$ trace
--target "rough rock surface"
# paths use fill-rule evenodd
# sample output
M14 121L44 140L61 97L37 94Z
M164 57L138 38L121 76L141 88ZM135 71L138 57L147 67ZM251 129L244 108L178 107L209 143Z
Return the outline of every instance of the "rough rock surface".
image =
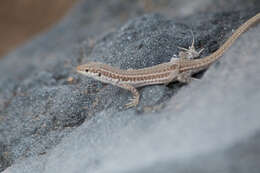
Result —
M201 56L207 55L216 50L230 34L232 29L238 26L259 11L260 6L252 2L245 6L225 12L213 13L204 6L204 14L194 14L192 16L169 18L176 15L163 5L154 9L157 12L164 11L164 15L156 13L145 14L153 11L153 7L141 1L134 1L130 0L122 2L118 0L104 1L87 0L76 7L69 16L57 26L50 31L38 37L10 54L0 61L0 171L20 160L27 158L45 155L66 136L70 135L78 126L92 118L99 112L117 115L121 112L137 116L148 112L161 110L173 95L177 93L183 85L176 83L166 86L162 85L145 87L140 89L141 97L141 102L137 107L126 111L123 106L131 96L128 91L87 78L75 73L75 66L90 61L97 61L104 62L123 69L147 67L169 61L172 56L178 53L177 46L188 47L192 42L191 29L195 36L197 48L205 48ZM201 172L206 170L198 167L195 162L187 160L183 165L190 165ZM165 161L160 168L165 172L169 167ZM244 147L246 153L251 145L256 146L250 143L246 146L242 144L238 148ZM143 172L150 172L157 169L148 166ZM233 147L225 149L233 154ZM173 164L172 159L169 164Z

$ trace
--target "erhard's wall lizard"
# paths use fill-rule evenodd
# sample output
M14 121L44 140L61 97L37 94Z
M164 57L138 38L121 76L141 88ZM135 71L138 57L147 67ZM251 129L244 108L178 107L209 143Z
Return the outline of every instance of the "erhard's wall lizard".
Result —
M140 95L136 88L142 86L158 84L167 84L173 81L177 81L181 82L186 83L190 82L192 78L191 75L207 68L213 63L221 57L224 53L241 34L247 30L256 23L260 21L260 12L253 17L248 20L237 29L219 49L210 55L199 59L192 59L200 55L201 51L197 52L194 47L194 41L188 49L182 48L182 50L179 54L179 58L172 58L170 62L164 63L150 67L141 69L132 69L124 70L117 68L109 66L109 65L97 62L91 62L77 67L77 72L82 74L93 78L102 82L111 84L129 90L133 94L133 98L131 100L126 106L129 107L135 106L139 103L139 99Z

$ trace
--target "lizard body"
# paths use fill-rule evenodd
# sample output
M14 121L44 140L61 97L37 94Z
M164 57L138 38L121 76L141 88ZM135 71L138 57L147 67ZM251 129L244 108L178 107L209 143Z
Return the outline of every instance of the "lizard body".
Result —
M260 21L260 12L253 17L248 20L239 27L228 39L218 50L214 52L210 55L199 59L192 59L200 55L201 51L197 52L194 47L194 39L191 45L188 49L182 48L184 50L179 53L179 58L172 58L170 62L163 63L158 65L141 69L132 69L124 70L117 68L98 62L92 62L78 66L76 71L82 74L88 76L105 83L109 83L128 90L133 94L133 98L130 100L132 101L125 105L128 107L136 106L139 102L140 95L138 92L137 88L142 86L158 84L167 84L173 81L177 81L181 82L186 83L190 82L192 78L191 75L207 68L213 63L219 59L224 53L233 43L238 37L256 23Z

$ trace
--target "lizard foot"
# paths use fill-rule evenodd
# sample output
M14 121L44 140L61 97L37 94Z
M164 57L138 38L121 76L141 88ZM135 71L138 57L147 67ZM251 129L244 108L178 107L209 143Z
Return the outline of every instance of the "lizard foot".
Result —
M201 50L197 51L195 48L194 44L195 40L194 39L194 35L192 31L191 30L192 36L192 42L191 47L190 45L188 49L181 47L177 47L182 50L184 50L179 52L179 57L182 59L193 59L200 56L201 52L205 49L203 47Z
M129 98L130 102L124 105L126 106L124 107L129 108L134 107L138 105L139 102L139 98L135 97L130 99Z
M191 73L189 72L184 72L182 73L177 76L177 80L182 83L189 83L194 80L200 80L192 77L191 78Z
M132 93L133 97L133 98L129 100L131 101L124 106L127 108L133 107L135 106L139 103L139 99L140 95L137 89L131 85L127 84L118 84L118 86L124 89L128 90Z

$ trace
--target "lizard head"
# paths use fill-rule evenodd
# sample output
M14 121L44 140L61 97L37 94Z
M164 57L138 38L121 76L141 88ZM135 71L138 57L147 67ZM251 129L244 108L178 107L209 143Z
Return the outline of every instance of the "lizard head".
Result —
M94 76L97 77L101 77L101 63L97 62L89 62L89 63L77 66L77 72L87 76L94 77Z
M84 75L95 79L101 81L105 83L117 83L118 81L118 79L112 79L114 78L110 76L113 76L110 71L114 71L112 70L115 69L108 65L98 62L89 62L89 63L81 65L80 64L77 68L77 72Z

